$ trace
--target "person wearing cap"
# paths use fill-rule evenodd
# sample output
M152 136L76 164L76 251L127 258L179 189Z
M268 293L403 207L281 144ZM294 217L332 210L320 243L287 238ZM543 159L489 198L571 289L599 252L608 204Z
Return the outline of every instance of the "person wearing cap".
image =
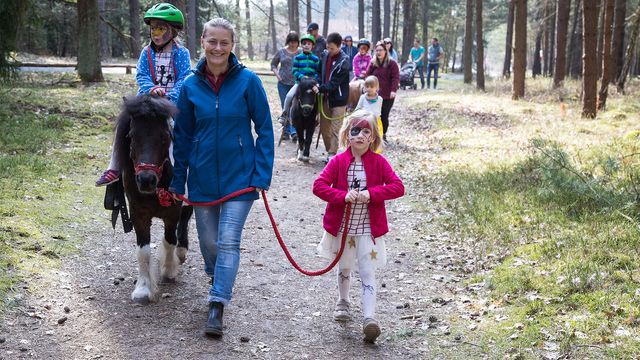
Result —
M327 44L326 40L319 34L319 27L317 23L310 23L307 28L307 33L313 36L315 40L315 43L312 52L319 58L321 58L323 51L327 48Z
M350 61L351 69L349 78L352 79L353 77L353 60L356 55L358 52L357 48L353 45L353 39L351 35L347 35L343 40L343 45L340 49L349 57Z
M144 15L144 21L150 28L150 43L142 49L136 68L136 80L139 87L137 96L146 94L168 98L171 102L176 103L184 80L189 75L191 70L190 53L186 47L181 46L177 38L179 30L184 28L184 17L181 11L172 4L164 3L158 3L150 8ZM120 176L120 167L113 149L108 168L96 182L95 186L104 186L118 181Z
M388 37L383 40L389 54L390 58L391 58L397 62L398 62L398 55L397 51L393 48L393 44L391 38L388 38Z
M345 114L349 93L349 71L351 67L349 63L349 58L340 48L342 41L342 36L338 33L330 33L327 38L327 49L323 52L320 65L320 86L314 87L314 91L323 93L320 115L320 129L327 154L327 162L337 153L338 147L338 133L342 125L342 120Z

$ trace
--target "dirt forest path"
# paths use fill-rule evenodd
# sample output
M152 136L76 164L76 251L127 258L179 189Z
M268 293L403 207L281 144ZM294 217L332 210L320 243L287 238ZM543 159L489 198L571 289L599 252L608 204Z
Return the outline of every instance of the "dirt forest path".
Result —
M92 210L104 216L87 230L82 251L65 259L60 270L45 274L25 284L29 289L15 307L10 309L1 325L0 359L289 359L425 359L438 357L439 350L456 346L449 322L461 304L452 290L457 279L446 270L454 261L456 249L443 250L442 235L430 228L428 219L437 215L438 189L419 189L413 179L419 177L412 165L435 156L420 140L422 135L415 130L417 115L403 112L403 97L411 97L412 92L401 92L392 114L391 145L384 152L405 183L407 195L400 200L389 202L388 211L391 230L387 237L388 266L377 274L379 288L377 314L383 332L376 345L368 345L362 342L359 280L352 282L351 295L355 308L353 321L343 325L331 319L336 297L335 272L313 278L299 274L287 261L274 236L261 200L254 204L243 234L240 268L231 305L225 308L225 335L219 340L206 338L202 331L207 315L206 295L209 280L204 273L193 220L187 261L181 268L176 284L159 286L157 301L147 306L134 305L129 298L137 275L134 233L122 234L120 224L115 232L110 229L109 214L96 203ZM321 223L324 203L311 194L311 184L323 167L323 146L313 150L310 165L295 161L295 146L288 142L277 148L273 180L268 199L281 230L295 258L306 268L319 268L328 262L316 255L316 246L322 234ZM161 237L161 225L154 222L153 235L154 256ZM426 202L435 204L422 211ZM277 95L269 93L270 101Z

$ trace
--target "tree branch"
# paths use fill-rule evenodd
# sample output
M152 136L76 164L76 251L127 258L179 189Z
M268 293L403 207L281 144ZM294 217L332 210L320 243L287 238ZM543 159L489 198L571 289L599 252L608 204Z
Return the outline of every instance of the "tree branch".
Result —
M132 38L129 34L125 34L121 31L115 26L107 20L100 14L99 16L101 21L102 21L106 24L121 37L123 41L127 48L129 55L131 52L131 46L130 41Z

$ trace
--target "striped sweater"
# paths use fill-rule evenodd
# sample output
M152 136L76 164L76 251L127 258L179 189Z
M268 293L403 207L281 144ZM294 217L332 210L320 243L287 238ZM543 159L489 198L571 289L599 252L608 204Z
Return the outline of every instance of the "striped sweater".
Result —
M297 83L304 76L314 77L314 78L318 79L319 69L319 65L320 61L318 57L312 53L306 53L302 52L304 53L299 54L294 58L292 71Z

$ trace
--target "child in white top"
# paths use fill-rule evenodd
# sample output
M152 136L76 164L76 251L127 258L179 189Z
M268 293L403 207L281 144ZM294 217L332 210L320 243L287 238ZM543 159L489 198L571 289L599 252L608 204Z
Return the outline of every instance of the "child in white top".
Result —
M378 95L379 86L379 82L377 77L373 75L367 76L364 83L365 91L360 97L355 109L362 109L371 112L374 116L378 123L379 128L382 133L383 126L381 120L381 113L383 100L381 96ZM381 151L381 147L375 151L379 154ZM381 134L382 137L385 134Z

